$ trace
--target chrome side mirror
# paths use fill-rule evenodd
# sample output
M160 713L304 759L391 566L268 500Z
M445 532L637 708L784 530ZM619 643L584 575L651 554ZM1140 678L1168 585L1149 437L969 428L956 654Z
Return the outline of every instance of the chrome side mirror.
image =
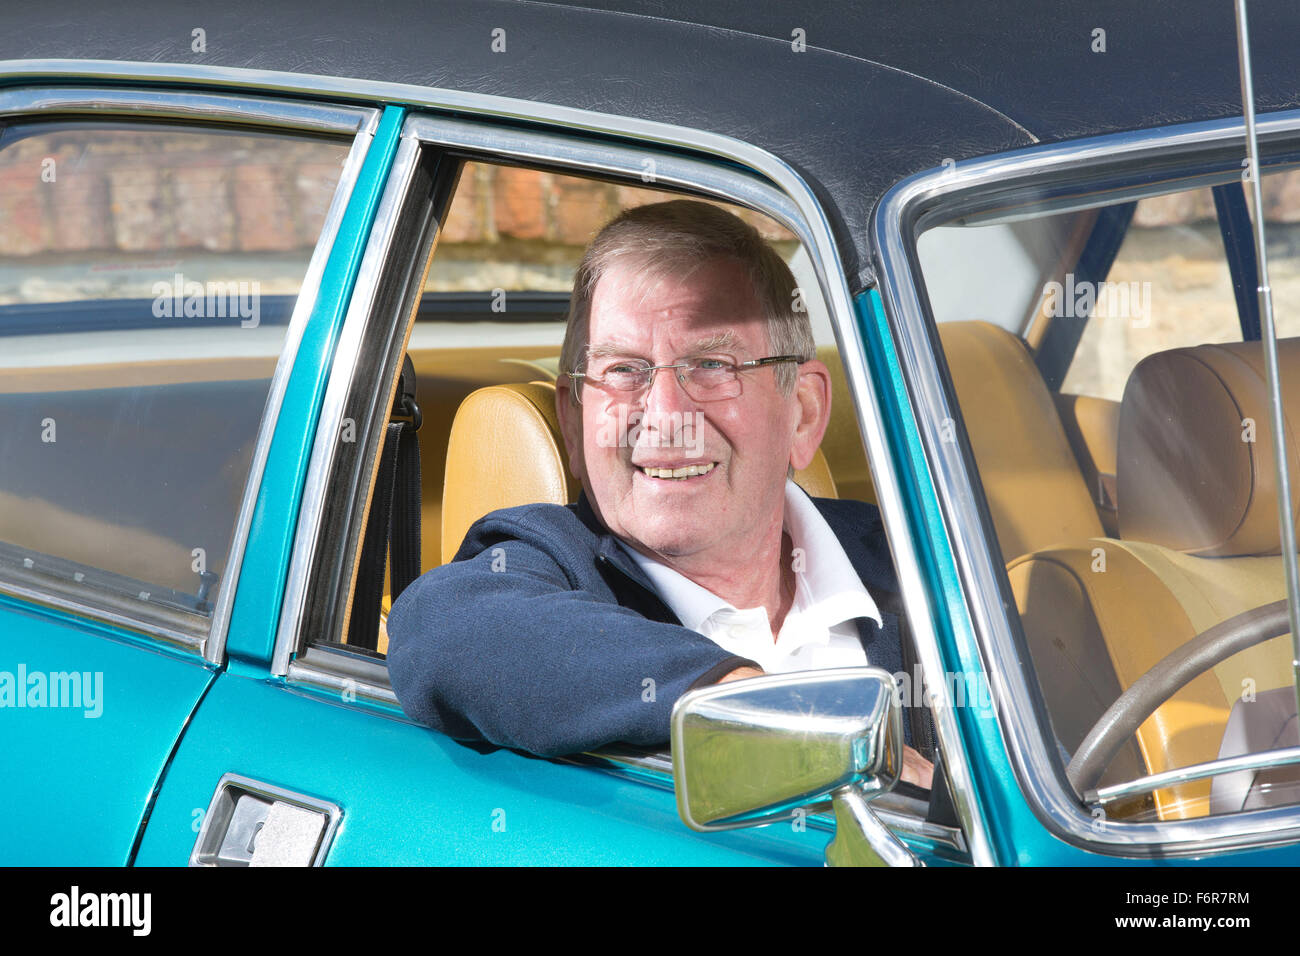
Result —
M866 804L869 799L891 789L900 777L903 751L902 714L891 675L879 668L842 668L767 676L705 687L681 696L671 717L672 754L679 813L692 829L709 831L761 825L792 818L797 809L832 798L837 820L837 837L826 852L830 863L916 865L918 859L888 831Z

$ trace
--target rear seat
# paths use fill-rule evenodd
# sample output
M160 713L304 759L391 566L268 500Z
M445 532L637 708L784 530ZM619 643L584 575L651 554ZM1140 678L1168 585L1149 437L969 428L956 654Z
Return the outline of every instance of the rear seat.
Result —
M1262 349L1258 342L1174 349L1147 357L1132 373L1121 404L1117 464L1119 539L1099 537L1029 554L1009 564L1008 572L1058 738L1071 751L1118 693L1163 657L1208 628L1242 612L1285 597ZM1132 753L1117 762L1105 781L1216 759L1232 704L1248 689L1259 693L1290 682L1290 639L1286 635L1244 651L1194 680L1143 724L1138 733L1142 764L1135 768ZM1155 801L1162 819L1198 816L1207 813L1211 783L1206 779L1156 793ZM1287 428L1294 437L1300 428L1300 339L1279 342ZM1244 419L1253 420L1253 436L1244 431ZM1291 444L1293 475L1299 448Z

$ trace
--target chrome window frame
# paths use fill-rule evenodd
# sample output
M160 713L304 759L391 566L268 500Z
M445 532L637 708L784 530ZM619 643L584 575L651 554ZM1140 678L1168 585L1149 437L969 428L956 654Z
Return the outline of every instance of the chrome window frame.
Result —
M451 103L429 90L401 87L405 99L429 108L458 106L458 117L422 112L408 116L402 132L402 146L412 141L492 158L642 181L645 159L654 159L654 182L713 196L762 211L788 227L808 249L836 335L886 524L904 598L917 644L936 646L927 594L912 542L905 530L907 525L878 406L868 378L865 350L836 246L823 211L807 184L782 161L750 145L713 134L512 99L503 111L503 98L458 94ZM367 681L341 676L351 665L340 652L316 648L310 661L306 654L295 659L329 472L344 402L354 376L360 343L401 195L386 190L383 209L367 250L336 355L313 451L271 663L271 675L334 695L345 685L357 700L388 709L397 703L390 686L372 667ZM952 714L938 729L962 829L936 839L968 850L974 863L989 864L994 860L981 810L975 800L969 761ZM742 165L742 170L668 151L673 148ZM521 118L540 124L526 129L501 121ZM939 657L922 651L926 673ZM645 142L643 149L626 144L629 137ZM329 663L337 657L341 670L334 674ZM478 117L464 116L471 102Z
M253 514L278 417L304 328L315 306L323 270L381 113L377 108L271 98L262 95L122 88L13 86L0 88L0 120L39 118L53 115L98 118L177 120L200 129L251 127L267 132L338 134L352 137L340 177L308 264L272 377L257 434L250 470L239 504L227 562L206 632L144 621L126 611L112 612L40 585L19 588L0 581L0 590L24 599L125 627L194 653L213 666L221 664L239 576ZM0 62L0 81L13 74ZM93 71L72 73L83 82Z
M1039 717L1030 704L1037 695L1020 663L1022 643L1002 597L1010 591L967 442L942 441L942 423L962 420L936 357L942 355L915 253L916 236L928 226L951 220L956 212L1030 186L1064 185L1081 192L1108 174L1163 167L1192 173L1209 165L1215 153L1245 155L1244 123L1225 120L1114 134L1046 146L1034 146L919 173L900 182L882 198L872 218L872 237L881 279L881 293L965 597L982 664L991 678L999 727L1017 782L1032 811L1049 831L1061 839L1090 851L1147 858L1191 855L1237 848L1270 846L1300 839L1300 806L1247 811L1229 816L1149 823L1107 821L1100 828L1068 787L1044 738ZM1258 127L1261 149L1276 158L1281 148L1300 149L1300 111L1260 116ZM1152 184L1143 193L1170 192Z

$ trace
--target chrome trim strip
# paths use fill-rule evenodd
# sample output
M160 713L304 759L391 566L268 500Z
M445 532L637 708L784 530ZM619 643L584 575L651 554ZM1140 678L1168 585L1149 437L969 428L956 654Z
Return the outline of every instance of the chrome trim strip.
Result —
M236 123L243 125L356 134L378 113L375 109L287 100L218 93L170 91L155 89L46 87L11 87L0 89L0 115L51 110L99 115L124 115L199 120L211 123Z
M0 592L33 604L51 608L119 626L130 631L137 631L175 647L201 655L204 638L177 628L171 628L157 622L126 614L115 612L105 607L76 600L48 589L48 585L27 587L8 581L0 581Z
M1300 763L1300 747L1290 747L1266 752L1245 754L1196 764L1142 777L1135 780L1085 792L1083 799L1087 803L1107 804L1126 796L1145 793L1173 785L1207 778L1234 771L1262 769Z
M334 648L309 647L302 657L290 663L287 678L291 683L313 687L338 696L346 703L358 701L382 705L400 710L400 705L389 681L386 665L382 661L364 658Z
M1083 190L1085 170L1095 175L1178 153L1191 165L1206 149L1244 144L1243 123L1226 120L1112 135L1056 145L1034 147L921 173L902 181L883 197L871 224L879 262L882 296L892 325L921 436L945 519L983 665L991 678L1001 734L1029 805L1057 835L1090 849L1142 855L1187 853L1277 840L1279 826L1293 839L1300 837L1300 809L1257 811L1200 820L1133 823L1098 821L1087 814L1058 774L1032 711L1021 702L1033 699L1012 636L1010 621L1001 601L1001 560L982 531L980 507L959 444L940 440L942 423L954 416L944 394L929 335L930 317L918 294L910 259L919 227L996 185L1000 192L1051 177L1070 178ZM1300 129L1300 111L1270 116L1259 122L1260 138L1275 140Z
M278 415L305 325L315 305L321 274L381 112L373 107L340 106L242 95L117 88L19 88L0 89L0 115L10 116L49 111L106 115L165 117L281 129L355 134L318 241L309 261L270 386L231 542L228 564L220 582L207 634L195 647L208 663L221 664L234 598L234 583L238 580L251 521ZM133 626L145 628L166 638L170 635L138 621ZM93 616L104 617L90 607L76 608Z
M307 585L312 573L329 480L333 470L344 409L351 387L365 331L378 289L378 282L390 254L403 201L417 165L420 144L404 135L399 143L361 263L336 348L314 440L294 538L293 554L284 594L271 663L271 676L286 677L306 604Z

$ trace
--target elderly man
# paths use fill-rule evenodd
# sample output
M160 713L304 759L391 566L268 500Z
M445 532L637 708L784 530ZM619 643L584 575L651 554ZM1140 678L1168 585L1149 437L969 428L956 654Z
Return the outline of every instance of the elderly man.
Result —
M829 421L830 373L817 359L807 314L794 308L796 282L780 257L740 218L707 204L682 200L634 208L609 223L588 247L576 276L555 399L571 468L585 491L576 506L532 505L490 513L471 528L453 563L424 574L395 601L388 623L391 682L408 716L453 735L555 756L620 742L652 746L667 741L672 704L691 687L774 672L869 664L902 670L898 621L875 601L898 590L877 510L860 502L810 499L788 476L811 463ZM928 787L931 765L908 747L903 778Z

